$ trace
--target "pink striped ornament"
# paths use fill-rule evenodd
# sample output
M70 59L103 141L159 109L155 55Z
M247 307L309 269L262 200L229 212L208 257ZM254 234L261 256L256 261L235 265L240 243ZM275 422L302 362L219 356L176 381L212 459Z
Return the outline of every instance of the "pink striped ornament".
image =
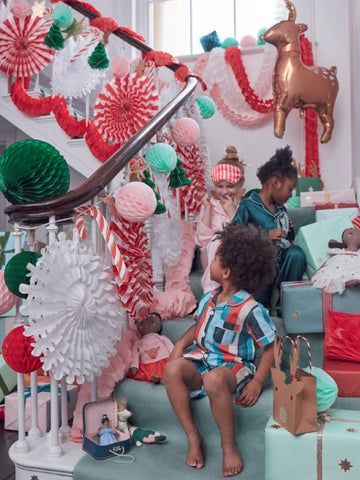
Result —
M115 269L119 283L128 283L129 279L128 272L123 258L117 245L114 237L105 218L96 206L89 205L79 207L76 211L76 217L75 225L79 232L80 238L85 239L87 236L87 231L84 224L84 217L89 216L95 219L109 251L112 261L112 263Z

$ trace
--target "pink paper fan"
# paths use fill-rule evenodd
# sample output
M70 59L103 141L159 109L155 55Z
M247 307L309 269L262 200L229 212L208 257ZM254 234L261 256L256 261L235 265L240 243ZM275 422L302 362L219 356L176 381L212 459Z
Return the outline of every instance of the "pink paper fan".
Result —
M158 93L153 80L153 74L141 76L135 73L124 78L118 78L106 84L103 91L99 95L94 108L94 122L102 135L106 141L111 141L122 144L130 138L150 120L154 116L158 109Z
M44 43L44 39L48 32L51 22L45 21L39 17L32 18L30 15L24 18L15 17L7 20L0 25L0 70L8 75L15 75L16 77L25 78L38 74L53 58L55 51L48 48Z

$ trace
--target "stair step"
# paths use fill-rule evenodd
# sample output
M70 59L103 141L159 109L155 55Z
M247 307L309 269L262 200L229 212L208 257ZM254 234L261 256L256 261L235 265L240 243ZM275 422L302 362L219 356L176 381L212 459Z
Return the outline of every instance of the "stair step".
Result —
M167 436L169 445L169 454L173 454L173 464L166 467L161 466L161 472L164 478L187 478L186 469L182 466L186 457L187 443L185 435L171 407L163 385L154 385L149 383L126 379L114 390L114 399L128 398L129 408L133 413L133 424L143 428L151 428ZM271 411L272 399L272 390L269 382L255 407L247 408L234 406L238 445L245 461L249 467L242 475L242 480L259 480L263 478L264 438L263 431ZM198 479L221 478L216 476L209 477L209 468L213 474L221 468L221 453L219 432L212 415L207 397L192 401L194 416L200 432L204 439L206 455L208 462L206 469L197 473ZM174 477L171 471L172 467L176 469L179 476ZM163 456L163 447L157 453ZM132 479L137 480L138 476L131 476Z
M71 139L67 141L67 144L72 147L76 148L80 148L85 147L87 148L86 142L84 138L77 138L75 139Z

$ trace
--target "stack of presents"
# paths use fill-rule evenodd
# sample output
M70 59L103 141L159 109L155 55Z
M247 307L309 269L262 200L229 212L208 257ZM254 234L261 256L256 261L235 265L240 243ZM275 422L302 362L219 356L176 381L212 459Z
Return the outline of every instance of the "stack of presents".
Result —
M320 190L322 184L318 178L300 178L297 193L289 201L289 217L294 216L295 222L303 224L297 231L296 244L302 248L307 258L307 280L282 283L281 300L283 325L286 335L275 341L275 365L271 371L274 389L273 404L273 414L270 418L265 429L265 480L277 480L281 478L331 480L360 478L360 411L331 408L337 397L360 397L360 287L346 288L343 293L329 293L313 286L311 280L317 270L329 259L328 243L331 238L341 242L342 232L347 228L354 228L354 221L359 215L359 208L356 202L354 190L328 191ZM307 353L310 359L310 346L303 334L324 333L323 363L322 368L311 367L311 360L307 369L299 368L300 351L303 364Z

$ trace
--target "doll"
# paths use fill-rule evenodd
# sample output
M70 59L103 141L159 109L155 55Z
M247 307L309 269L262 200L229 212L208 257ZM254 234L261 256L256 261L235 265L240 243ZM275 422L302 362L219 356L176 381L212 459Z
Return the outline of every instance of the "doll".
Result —
M102 426L98 430L97 435L99 439L99 444L103 446L107 445L118 442L116 436L119 432L115 429L111 428L110 424L110 420L106 414L105 413L102 417L101 422Z
M332 294L337 292L342 294L347 287L360 287L360 230L353 228L344 229L342 236L342 243L332 240L329 241L329 253L333 255L315 274L312 278L314 288L324 288L326 292Z
M128 434L132 441L136 446L140 446L144 443L145 444L164 443L166 440L166 436L160 434L160 433L150 429L144 429L131 425L129 425L128 420L132 416L132 412L127 408L127 399L122 399L117 402L117 428L123 433Z
M164 367L170 354L174 347L173 343L165 336L160 335L161 329L161 316L155 312L151 312L146 319L136 321L136 325L140 338L135 341L132 350L132 359L129 372L128 377L138 380L156 383L159 383L163 377Z

